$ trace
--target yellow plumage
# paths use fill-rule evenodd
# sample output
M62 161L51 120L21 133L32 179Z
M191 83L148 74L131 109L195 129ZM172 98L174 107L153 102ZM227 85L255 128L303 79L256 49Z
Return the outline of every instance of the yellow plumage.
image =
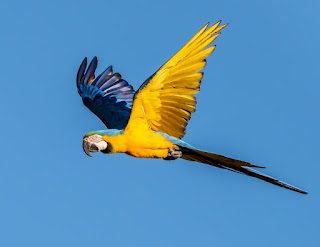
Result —
M103 139L113 146L112 152L124 152L137 157L149 157L166 158L168 155L168 150L176 146L155 131L159 131L175 137L180 138L184 136L186 127L191 116L191 113L195 111L196 100L194 95L199 91L202 74L200 71L205 67L206 63L205 58L209 56L214 50L215 46L208 47L219 35L219 31L226 26L218 22L208 28L208 23L194 35L187 44L162 66L136 93L129 121L122 135L112 136L103 136Z
M155 73L140 89L135 97L130 118L125 133L141 124L145 127L145 131L150 130L162 132L181 139L185 133L185 129L192 112L195 112L196 99L194 95L199 91L202 74L200 71L205 67L206 63L205 59L214 51L215 46L208 47L219 35L219 31L225 27L225 25L220 25L220 21L208 28L208 23L196 33L185 46L184 46ZM138 118L142 121L137 121Z
M205 58L211 54L214 50L215 46L208 47L219 35L219 31L225 26L217 22L209 28L207 24L196 33L185 46L170 59L146 82L142 86L137 92L135 96L129 121L126 128L122 134L110 136L104 134L103 140L112 145L112 152L116 153L120 152L129 154L138 157L166 158L170 149L175 148L175 145L163 136L155 131L159 131L180 139L185 133L185 129L191 116L191 113L195 111L196 102L195 95L200 89L200 83L202 76L201 70L205 67L206 63Z
M201 71L206 65L206 59L214 50L216 46L210 46L213 41L219 36L220 32L225 26L217 22L209 28L207 24L196 33L185 46L170 59L150 78L144 83L136 93L133 104L129 121L124 131L116 132L112 131L108 134L102 136L97 133L85 136L83 143L84 150L89 156L91 151L98 151L116 153L126 153L133 156L143 158L160 158L175 159L180 157L183 159L194 161L239 172L300 193L306 194L308 193L298 188L266 175L256 172L253 168L263 168L250 163L195 149L171 137L180 138L184 136L186 127L191 116L191 113L195 111L196 101L195 95L199 90L202 77ZM80 74L83 74L83 63L86 67L86 59L79 68ZM96 58L89 66L89 70L96 66ZM94 75L89 80L89 84L93 81Z

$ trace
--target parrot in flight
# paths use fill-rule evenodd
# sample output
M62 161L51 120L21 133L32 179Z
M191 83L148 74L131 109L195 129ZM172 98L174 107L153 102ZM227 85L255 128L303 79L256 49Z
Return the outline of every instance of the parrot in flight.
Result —
M114 73L111 65L96 78L95 73L98 61L95 56L87 67L87 57L82 62L77 73L76 82L77 88L83 102L105 125L107 129L89 132L83 138L83 150L89 157L91 152L101 152L106 154L123 153L140 158L161 158L167 160L173 160L180 158L221 168L248 175L296 192L307 194L305 191L259 172L255 168L265 168L247 162L230 158L220 155L199 150L182 140L187 125L196 106L196 95L199 91L204 68L206 64L206 58L214 51L216 46L211 44L219 36L221 31L225 26L219 21L212 25L207 24L203 27L173 56L142 84L137 91L118 73Z

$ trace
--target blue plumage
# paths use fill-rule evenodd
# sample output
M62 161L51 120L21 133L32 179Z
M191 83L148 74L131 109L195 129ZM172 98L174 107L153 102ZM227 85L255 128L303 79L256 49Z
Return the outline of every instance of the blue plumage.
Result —
M126 81L122 79L120 73L114 73L111 65L103 72L99 76L95 78L95 72L98 61L96 57L94 57L87 68L87 58L84 58L79 68L77 75L77 85L78 91L84 103L95 115L99 117L106 126L110 129L124 129L129 119L134 96L135 92L132 86Z
M194 148L193 146L186 142L178 138L174 137L162 132L158 131L156 132L160 134L168 140L176 145L183 147L190 148Z
M123 130L115 129L106 129L102 130L99 130L87 133L84 137L96 134L103 136L104 135L112 136L119 135L123 133Z

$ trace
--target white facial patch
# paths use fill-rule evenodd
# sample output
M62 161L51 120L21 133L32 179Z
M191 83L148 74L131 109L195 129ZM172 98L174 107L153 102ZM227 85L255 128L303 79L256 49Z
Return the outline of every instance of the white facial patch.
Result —
M95 145L98 149L98 151L105 150L106 149L108 145L107 146L107 142L103 141L99 141L98 143L95 143Z

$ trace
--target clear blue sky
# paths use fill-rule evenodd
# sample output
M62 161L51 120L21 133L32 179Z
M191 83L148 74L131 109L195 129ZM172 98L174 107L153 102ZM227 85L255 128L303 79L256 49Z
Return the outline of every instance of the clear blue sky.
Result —
M319 128L320 124L319 27L319 1L229 1L171 1L56 1L2 1L0 20L1 87L0 108L1 112L0 217L0 246L64 247L77 246L137 246L141 247L214 246L224 247L235 246L320 246L320 193ZM305 196L238 174L181 160L170 162L159 160L136 159L125 155L95 155L93 159L85 156L81 147L82 137L86 132L103 128L102 123L83 106L75 86L75 75L82 58L97 55L100 60L98 72L111 64L136 88L190 38L207 21L213 22L220 19L230 24L217 41L217 50L208 60L201 92L198 96L198 107L188 127L185 139L199 148L267 166L266 172L309 191L309 195Z

